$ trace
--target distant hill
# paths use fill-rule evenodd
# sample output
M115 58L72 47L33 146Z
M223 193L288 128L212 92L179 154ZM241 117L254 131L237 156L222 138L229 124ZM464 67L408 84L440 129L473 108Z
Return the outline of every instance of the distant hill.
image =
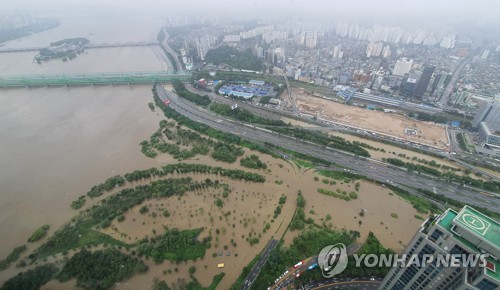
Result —
M262 61L252 55L250 51L241 51L237 49L227 46L223 46L209 51L206 55L206 61L213 64L218 65L224 63L233 67L236 68L251 70L260 71L262 70Z

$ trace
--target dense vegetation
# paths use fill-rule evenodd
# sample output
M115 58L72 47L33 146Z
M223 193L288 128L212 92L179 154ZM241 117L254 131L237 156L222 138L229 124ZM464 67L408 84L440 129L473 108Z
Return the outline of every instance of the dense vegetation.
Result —
M243 122L274 126L286 126L287 124L281 120L274 120L261 117L257 116L246 110L239 108L232 110L230 105L215 103L210 106L210 110L220 115L232 118Z
M19 259L21 253L22 253L27 249L26 245L22 245L15 248L12 251L4 260L0 260L0 271L4 270L5 269L13 262L14 262Z
M39 54L34 58L36 62L40 65L42 61L46 61L55 58L60 58L64 61L70 60L76 57L79 53L83 52L84 46L90 41L85 38L70 38L51 43L49 48L44 48L40 49Z
M219 182L208 179L202 182L194 181L190 178L168 179L156 180L146 185L139 185L134 188L124 189L102 201L73 219L72 223L66 225L55 233L48 241L35 251L34 257L42 258L53 254L76 248L105 243L127 247L131 247L94 229L96 227L105 228L111 225L112 220L119 217L129 209L151 198L179 195L191 190L219 186ZM130 182L164 176L168 174L179 173L207 173L227 177L233 179L255 182L265 182L265 177L256 173L227 169L200 164L168 164L161 169L153 168L145 170L138 170L124 175L125 179Z
M145 238L139 242L137 250L138 254L150 257L157 263L167 260L175 261L177 262L197 259L205 256L205 252L211 241L211 237L209 236L202 241L198 241L198 237L202 230L202 229L187 230L181 231L175 229L171 229L166 231L163 235L149 238Z
M86 289L98 290L111 288L114 284L132 276L135 273L147 272L148 268L142 260L130 256L122 253L118 250L110 248L105 250L99 250L92 252L83 250L74 255L66 264L58 276L59 281L64 282L76 277L77 286Z
M312 219L306 221L305 218L304 208L306 203L304 196L303 196L301 191L299 189L298 195L296 201L297 208L291 221L289 227L290 230L303 230L306 222L310 224L313 223Z
M87 192L87 196L93 198L101 196L105 191L108 192L114 189L114 188L122 186L125 182L125 180L120 176L118 175L107 179L105 182L98 185L97 186L93 186L89 192Z
M337 232L333 232L326 230L313 228L306 230L293 240L293 242L289 248L284 248L281 244L270 253L268 261L264 266L251 288L252 289L266 289L270 286L269 281L273 281L283 273L285 269L290 267L299 261L312 256L317 256L321 249L328 245L332 244L332 240L336 243L343 243L347 245L351 244L353 239L351 235L344 231Z
M460 147L462 150L467 152L468 150L465 140L465 139L462 133L456 133L456 138L458 142Z
M50 43L50 46L59 46L64 44L71 45L77 45L82 46L88 44L90 41L88 39L80 37L81 38L71 38L65 39Z
M77 200L73 201L70 205L71 208L77 210L81 208L85 205L86 201L85 196L80 196Z
M178 125L182 125L207 136L221 141L226 143L238 145L246 147L250 149L258 151L272 156L276 156L272 151L254 143L245 140L240 137L230 133L225 133L218 130L212 128L206 125L192 120L180 114L174 110L169 107L165 106L161 100L158 96L155 88L152 89L155 102L158 107L162 109L166 117L171 118L177 121Z
M101 244L105 243L128 247L129 246L95 230L94 227L99 227L103 228L108 227L113 219L121 215L130 208L140 204L146 200L155 197L167 197L176 194L182 194L189 190L206 187L214 186L212 183L208 184L205 182L195 182L190 178L181 178L177 179L167 179L154 181L147 185L141 185L128 189L124 189L106 199L103 199L99 204L94 206L89 210L74 218L72 223L66 225L55 233L48 241L35 251L35 257L45 257L52 254L84 246Z
M262 71L262 62L257 58L253 56L249 50L243 51L227 46L222 46L215 49L210 50L206 55L206 60L208 63L212 63L216 65L222 64L226 64L232 67L243 69L258 71Z
M182 173L189 173L193 172L198 173L207 173L214 174L222 176L226 176L232 179L244 180L254 182L265 182L265 177L259 174L245 171L237 169L227 169L220 167L213 167L208 165L198 164L192 164L179 163L175 164L169 164L162 167L165 173L175 173L173 172Z
M377 276L382 277L386 275L390 269L385 267L366 267L362 262L360 267L356 267L354 256L349 256L347 268L338 277L360 277ZM394 254L392 250L384 248L372 232L370 232L364 244L355 254L359 256L365 254L373 254L377 255ZM325 279L322 274L320 269L317 266L314 270L303 272L301 276L295 283L297 285L305 285L312 281L321 281Z
M194 157L199 154L203 155L207 155L210 149L216 143L210 139L201 136L199 133L184 129L178 126L174 129L175 123L163 121L160 121L160 127L156 132L151 135L149 142L145 140L140 143L142 153L151 158L155 158L157 154L156 150L162 153L166 153L171 155L176 159L180 160ZM190 145L191 149L181 149L181 145ZM172 142L176 141L175 144L165 142L165 137Z
M240 159L240 165L248 168L257 169L267 169L267 167L266 163L261 161L257 155L253 154L252 155L244 157L245 158Z
M177 95L190 101L200 106L206 107L211 103L210 99L207 95L203 96L191 92L187 90L184 84L179 80L176 80L173 82L173 86Z
M420 113L410 113L410 117L415 117L417 120L430 122L441 123L445 124L446 123L449 121L446 117L442 115L433 114L429 114L422 112L418 112Z
M51 280L54 276L59 270L54 264L44 264L46 265L39 266L26 272L22 272L11 278L4 283L0 289L5 290L37 290Z
M218 142L214 147L214 152L212 153L212 157L216 160L222 161L230 163L234 163L236 161L237 157L242 155L245 153L244 152L241 147L236 146L231 144L226 144Z
M333 191L321 188L318 188L317 191L322 194L340 199L347 201L349 201L353 199L357 199L358 196L356 192L352 192L348 193L346 191L342 191L339 189L338 189L335 191Z
M34 231L28 240L28 242L35 242L43 238L46 234L50 227L49 225L44 225Z
M355 143L348 141L341 137L335 136L331 136L320 132L307 130L300 128L285 128L277 127L272 130L280 133L295 137L298 139L309 141L320 145L327 146L344 151L350 152L357 155L366 157L370 157L369 152L360 145L362 143Z

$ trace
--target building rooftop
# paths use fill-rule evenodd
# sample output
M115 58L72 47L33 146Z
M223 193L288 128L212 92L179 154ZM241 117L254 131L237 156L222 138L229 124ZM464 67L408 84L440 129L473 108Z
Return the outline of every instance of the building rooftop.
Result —
M476 236L497 248L500 248L500 230L499 223L478 211L466 205L459 213L449 208L440 218L437 222L440 227L452 235L458 241L474 253L480 253L480 249L475 245L469 241L455 233L452 229L453 225L458 225L468 230ZM486 259L491 266L486 268L486 274L498 281L500 281L500 262L490 257Z

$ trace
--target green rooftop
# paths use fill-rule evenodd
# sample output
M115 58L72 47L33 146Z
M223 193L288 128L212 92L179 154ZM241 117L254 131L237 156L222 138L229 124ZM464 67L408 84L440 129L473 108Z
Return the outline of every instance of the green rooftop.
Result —
M468 230L474 234L479 238L483 239L492 245L500 248L500 226L498 222L485 215L478 211L468 206L465 206L458 215L455 219L455 223Z
M468 229L473 233L495 246L500 248L500 228L498 222L488 217L471 207L466 206L458 213L450 208L442 215L437 223L443 229L452 234L455 239L475 253L479 253L479 249L472 243L451 231L454 223ZM500 262L496 261L489 257L487 261L495 266L495 271L486 268L486 274L498 281L500 281Z

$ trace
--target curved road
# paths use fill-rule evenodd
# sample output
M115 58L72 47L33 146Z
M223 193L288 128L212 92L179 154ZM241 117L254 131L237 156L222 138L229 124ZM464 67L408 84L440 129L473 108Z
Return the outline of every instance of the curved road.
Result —
M304 289L319 290L319 289L323 290L338 289L356 289L363 290L361 289L370 290L376 290L381 283L381 281L363 280L354 280L350 281L327 281L306 286Z
M402 169L373 162L357 156L331 148L319 146L310 142L272 132L269 130L227 119L201 108L186 100L179 98L176 94L169 92L168 96L163 87L159 85L157 89L159 97L163 100L170 98L171 100L170 106L175 110L191 119L207 125L218 130L235 134L240 136L245 139L262 143L266 142L278 145L284 148L315 157L355 170L357 174L368 176L380 182L390 182L416 188L421 188L433 192L435 191L448 197L471 205L487 208L494 211L500 211L500 207L498 198L476 194L464 188L451 183L447 183L443 181L416 174L412 174Z

